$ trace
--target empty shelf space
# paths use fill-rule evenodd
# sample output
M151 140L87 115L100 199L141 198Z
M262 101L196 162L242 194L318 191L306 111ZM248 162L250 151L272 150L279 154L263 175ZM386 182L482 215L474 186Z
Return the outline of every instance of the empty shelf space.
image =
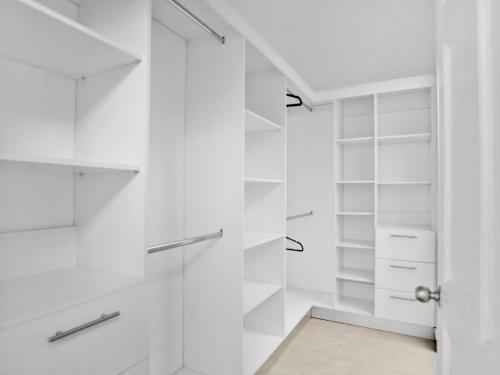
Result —
M250 110L246 109L246 118L245 122L246 132L252 132L275 131L279 131L284 129L275 123L254 112Z
M431 181L426 180L424 181L378 181L377 184L380 185L432 185L433 182Z
M244 249L250 249L285 237L284 233L277 233L255 232L244 232L243 239Z
M374 271L370 270L351 268L341 268L337 273L337 279L348 281L370 284L374 284Z
M348 146L349 145L362 145L369 144L369 145L373 144L374 138L372 137L357 137L355 138L345 138L337 139L336 142L340 145Z
M333 294L329 294L324 292L287 288L286 292L285 309L285 318L286 316L285 331L287 336L298 324L311 309L313 307L321 307L332 308L332 304L331 302Z
M48 272L13 279L0 282L0 298L2 305L0 312L0 329L34 318L58 311L86 301L142 283L145 279L79 266L72 266Z
M351 297L341 296L337 302L335 306L335 310L364 315L373 315L374 311L374 302L371 300Z
M337 216L373 216L374 214L374 212L366 211L341 211L336 213Z
M364 249L369 250L373 250L375 247L374 241L363 240L349 239L343 239L338 242L336 246L338 247L347 248Z
M249 281L244 281L243 290L243 310L244 314L246 314L269 298L275 293L281 289L281 285L261 282Z
M401 135L383 136L377 137L378 143L382 145L387 144L394 144L417 143L425 143L430 142L432 137L431 133L423 133L419 134L409 134Z
M46 166L58 167L72 171L72 173L88 173L111 172L137 172L140 170L139 166L135 165L116 164L112 163L89 161L83 161L71 159L46 157L42 156L21 155L15 154L0 154L0 162L22 163Z
M282 184L283 182L284 181L276 179L258 178L246 177L244 180L246 184Z
M100 73L141 60L139 56L130 50L111 41L88 28L32 0L3 0L0 15L0 55L5 56L17 61L68 77L76 79Z
M335 182L338 184L344 185L353 184L374 184L374 180L342 180Z
M253 330L245 329L243 333L243 375L254 375L257 371L279 346L284 338Z
M203 374L196 371L192 370L188 368L182 368L173 375L203 375Z

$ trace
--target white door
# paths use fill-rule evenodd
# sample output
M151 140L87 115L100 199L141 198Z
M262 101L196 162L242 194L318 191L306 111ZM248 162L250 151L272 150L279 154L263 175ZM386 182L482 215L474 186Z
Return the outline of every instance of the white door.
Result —
M500 24L500 0L438 0L438 65L440 113L439 161L440 165L440 220L438 279L442 288L441 305L438 309L438 375L500 375Z

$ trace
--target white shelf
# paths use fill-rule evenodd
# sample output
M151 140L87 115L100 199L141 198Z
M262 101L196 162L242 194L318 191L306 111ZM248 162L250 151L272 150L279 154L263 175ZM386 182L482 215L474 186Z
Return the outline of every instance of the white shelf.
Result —
M336 139L338 140L336 142L340 145L346 146L353 145L358 145L373 144L374 138L375 137L359 137L355 138L348 138Z
M250 110L246 109L246 123L245 121L246 132L254 132L275 131L279 131L284 128L275 123L254 112Z
M139 166L135 165L116 164L112 163L88 161L83 161L70 159L28 155L8 154L0 154L0 162L19 163L33 164L35 165L59 167L66 170L69 170L73 173L91 173L114 172L137 172L140 170Z
M363 240L347 239L341 239L336 245L337 247L350 248L359 249L372 250L376 247L374 241Z
M332 302L333 294L331 293L319 292L315 291L287 288L286 291L285 315L286 319L285 326L285 334L287 335L295 328L311 309L313 307L318 307L333 308Z
M374 315L374 301L365 299L341 296L337 302L335 306L335 310L352 313L364 315Z
M378 181L377 184L380 185L432 185L432 181Z
M243 310L244 314L246 314L265 301L282 288L281 285L260 282L248 281L244 281L243 288Z
M285 234L281 233L277 233L255 232L244 232L243 239L243 245L245 250L253 248L285 237Z
M203 375L203 374L196 371L192 370L188 368L182 368L173 375Z
M421 133L417 134L409 134L401 135L383 136L377 137L377 140L380 145L391 144L395 144L418 143L426 143L430 142L432 137L431 133Z
M3 0L1 4L0 21L0 55L71 78L79 78L97 74L103 72L141 60L139 55L124 47L111 41L88 28L32 0Z
M373 184L376 182L373 180L341 180L336 182L338 184Z
M351 268L342 268L337 274L336 278L342 280L355 282L369 284L374 284L374 271L370 270Z
M243 375L254 375L258 370L280 345L283 340L283 337L275 336L265 333L253 330L245 329L243 333Z
M246 177L244 180L246 184L281 184L284 182L281 180L274 179L258 178L254 178Z
M374 212L362 211L343 211L335 213L338 216L373 216L374 214Z
M144 279L80 266L72 266L48 272L13 279L0 282L0 300L2 304L0 311L0 329L67 308L126 288L144 282Z

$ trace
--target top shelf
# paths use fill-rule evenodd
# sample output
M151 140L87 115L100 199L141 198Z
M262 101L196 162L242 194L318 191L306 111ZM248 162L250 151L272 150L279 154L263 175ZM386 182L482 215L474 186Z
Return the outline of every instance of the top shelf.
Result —
M276 131L280 131L284 129L277 124L273 122L250 110L246 109L246 123L245 121L246 132L255 132Z
M0 55L70 78L78 79L100 73L142 60L138 54L108 39L86 27L32 0L3 0L0 5Z

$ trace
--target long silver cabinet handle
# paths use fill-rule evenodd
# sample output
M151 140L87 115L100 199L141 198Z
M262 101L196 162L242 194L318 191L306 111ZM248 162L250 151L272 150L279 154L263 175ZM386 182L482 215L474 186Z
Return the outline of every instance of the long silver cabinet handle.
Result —
M121 314L117 311L109 314L102 314L99 318L65 331L58 331L52 336L48 338L48 342L53 342L74 334L81 331L109 320L117 317Z
M390 234L390 237L397 238L403 238L414 239L418 239L418 236L412 235L402 235L394 234Z
M412 302L416 302L416 299L402 297L391 295L390 298L392 299L408 301Z
M409 267L394 265L390 265L390 268L400 269L409 270L417 270L417 268L415 267Z

